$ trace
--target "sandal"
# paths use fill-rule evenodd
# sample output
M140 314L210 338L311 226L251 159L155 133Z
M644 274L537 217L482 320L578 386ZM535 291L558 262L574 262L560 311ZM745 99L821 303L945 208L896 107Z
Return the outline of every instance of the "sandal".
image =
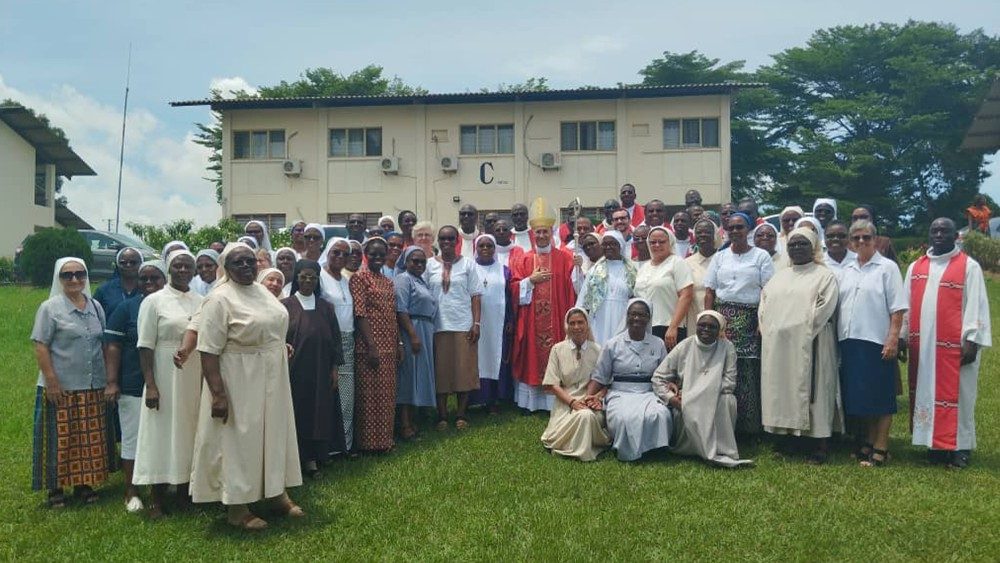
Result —
M469 426L468 420L464 417L457 417L456 421L455 426L457 430L466 430Z
M448 428L448 420L446 419L439 419L437 422L435 427L437 431L446 431Z
M164 517L165 513L161 504L157 503L150 504L147 514L148 518L152 520L156 520L160 519Z
M268 527L268 523L264 520L249 512L248 512L237 522L227 521L231 525L247 531L258 531L266 529Z
M49 508L56 509L61 509L66 507L66 501L64 493L61 489L59 490L53 490L49 492L47 502Z
M402 440L407 441L411 441L415 439L417 435L417 430L414 426L409 426L401 429L401 436Z
M874 445L871 443L865 443L859 446L858 446L856 450L852 452L851 457L857 460L863 460L868 459L871 455L874 449Z
M305 513L302 508L289 499L287 499L283 502L276 502L270 509L270 513L280 516L286 516L296 518L304 517Z
M99 496L89 485L81 485L74 488L74 496L82 500L86 504L93 504L99 501Z
M861 461L860 464L863 467L880 467L886 464L888 460L888 450L873 448L870 456L866 459Z

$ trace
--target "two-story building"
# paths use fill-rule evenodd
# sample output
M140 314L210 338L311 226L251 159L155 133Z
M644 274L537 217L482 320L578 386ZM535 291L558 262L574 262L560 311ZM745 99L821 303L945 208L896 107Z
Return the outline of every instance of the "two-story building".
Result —
M618 187L627 182L636 186L640 203L656 197L671 205L682 204L685 191L698 188L708 205L730 200L730 97L735 90L758 84L721 83L671 86L598 88L533 92L438 94L406 96L348 96L172 102L173 106L209 106L223 116L223 214L240 220L263 219L274 229L297 221L342 222L350 212L365 212L371 225L378 216L409 209L439 225L456 221L460 205L471 202L480 209L508 211L514 202L529 203L539 195L561 209L578 196L585 207L596 208L618 194Z
M0 106L0 191L3 203L0 207L0 256L13 256L16 248L24 238L42 228L66 224L79 228L91 227L56 200L55 191L57 177L97 175L70 147L65 139L55 134L49 126L21 105Z

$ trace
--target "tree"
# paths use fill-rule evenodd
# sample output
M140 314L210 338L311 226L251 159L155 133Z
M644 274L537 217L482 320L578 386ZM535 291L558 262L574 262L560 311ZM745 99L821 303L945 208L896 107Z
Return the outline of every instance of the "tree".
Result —
M506 93L533 92L548 91L549 87L547 83L547 78L543 77L531 77L521 83L499 83L495 89L484 88L480 89L480 93Z
M731 145L732 197L734 201L742 197L749 196L759 199L775 174L786 168L789 156L786 150L780 145L778 137L768 125L769 110L779 101L772 91L764 89L746 89L737 91L731 100ZM639 71L643 85L648 86L732 82L752 82L757 80L756 74L744 70L745 62L741 60L721 63L720 59L708 57L696 50L685 53L664 52L662 58L655 59L648 65Z
M345 76L329 68L307 68L296 81L289 82L283 80L276 85L259 87L256 94L240 91L229 91L228 96L243 99L256 97L275 98L335 96L344 95L415 95L426 94L426 90L419 87L406 85L398 76L390 78L383 76L383 68L376 65L369 65ZM222 137L221 114L212 111L212 121L208 123L194 123L198 130L195 134L194 142L209 149L211 153L206 169L210 174L205 179L215 184L217 203L222 203ZM213 90L210 97L214 100L220 100L226 97L222 91Z
M851 205L865 201L881 209L891 228L925 228L934 216L959 217L987 175L982 154L959 151L959 145L987 89L1000 67L1000 40L979 30L963 35L952 25L910 21L904 25L888 24L837 27L816 31L804 47L789 48L774 56L774 63L757 73L782 101L767 110L772 133L782 139L791 157L790 167L775 172L776 181L765 197L770 202L805 201L821 196L835 197Z

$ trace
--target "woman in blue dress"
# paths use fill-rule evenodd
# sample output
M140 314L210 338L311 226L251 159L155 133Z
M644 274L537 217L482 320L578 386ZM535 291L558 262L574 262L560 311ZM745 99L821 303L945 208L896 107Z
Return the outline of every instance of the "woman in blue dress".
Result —
M397 373L397 403L400 415L401 435L404 440L412 439L418 433L414 421L415 407L436 407L436 390L433 347L437 304L433 291L429 288L422 276L426 270L427 257L421 247L409 246L399 259L406 270L396 275L394 281L397 317L404 349Z

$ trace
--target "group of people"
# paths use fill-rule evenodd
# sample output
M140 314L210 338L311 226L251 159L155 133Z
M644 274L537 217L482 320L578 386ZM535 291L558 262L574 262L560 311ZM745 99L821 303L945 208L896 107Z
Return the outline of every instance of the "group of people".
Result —
M420 408L435 413L433 428L465 430L473 404L496 414L503 404L552 413L540 441L554 454L590 461L610 447L626 462L659 448L731 468L752 462L739 456L736 438L773 434L790 450L805 447L812 464L826 461L830 436L848 430L859 443L854 454L862 465L879 466L888 460L888 435L901 383L896 360L909 352L913 444L929 447L933 461L964 468L975 444L974 407L980 348L991 344L987 298L980 266L957 248L954 222L937 218L930 228L931 249L901 277L890 239L878 235L871 207L855 208L849 223L838 220L835 200L817 199L810 215L794 205L781 211L779 228L760 219L752 199L705 210L697 190L687 192L684 209L669 217L663 201L636 204L636 188L628 183L606 205L600 223L575 213L562 223L542 199L512 206L510 219L462 205L456 226L436 227L407 210L367 230L362 216L350 216L349 237L326 240L322 225L302 222L291 226L292 246L273 250L265 223L250 220L241 239L193 253L179 240L165 245L161 260L143 261L135 248L118 252L115 275L92 296L85 262L64 257L55 266L50 297L39 309L32 335L40 370L36 400L33 487L48 490L50 506L64 506L66 486L87 503L97 498L94 489L120 461L125 474L127 511L144 510L137 487L151 484L150 515L161 516L170 502L222 502L232 525L256 530L268 525L249 505L265 498L270 512L295 517L305 513L285 492L318 472L331 455L387 451L420 433ZM115 459L115 426L120 426L120 459Z

